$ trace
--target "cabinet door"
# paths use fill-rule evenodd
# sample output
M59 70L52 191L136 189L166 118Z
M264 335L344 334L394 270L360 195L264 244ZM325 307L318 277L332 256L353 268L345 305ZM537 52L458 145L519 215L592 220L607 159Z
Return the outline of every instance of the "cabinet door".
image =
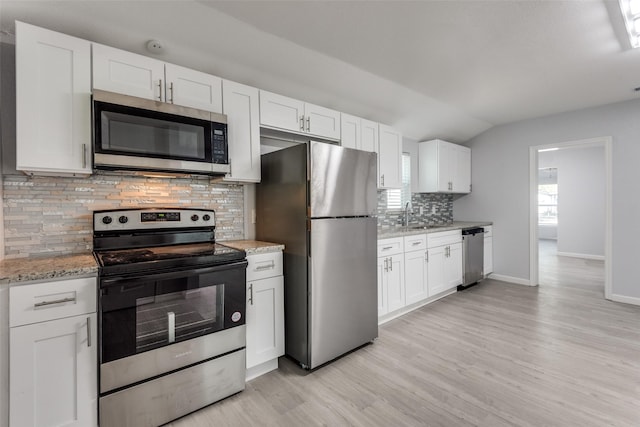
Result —
M87 175L92 173L91 157L91 46L90 42L16 21L16 165L18 170L40 174L78 174Z
M426 251L422 250L409 252L404 254L405 266L405 299L407 305L426 299L428 296L428 285Z
M456 145L455 148L456 159L455 166L455 174L452 180L453 182L453 191L457 193L469 193L471 190L471 150L467 147Z
M386 282L388 301L388 311L390 312L402 308L406 305L405 301L404 278L404 256L402 255L394 255L389 257L388 270L386 273Z
M377 265L377 273L378 295L378 316L384 315L388 312L387 295L386 291L387 287L385 281L386 283L386 270L388 263L388 257L378 258Z
M304 118L304 102L266 91L260 90L260 125L263 126L299 132L303 132L306 125Z
M165 101L164 62L129 52L93 43L93 88L154 100Z
M392 128L385 125L380 124L379 129L379 188L402 188L401 170L402 152L402 135Z
M453 183L455 172L457 169L457 154L453 144L443 141L438 141L438 191L443 192L453 192Z
M379 149L379 124L375 122L364 119L361 119L361 131L360 144L356 148L366 151L378 153Z
M340 112L312 104L305 103L305 128L308 133L326 138L339 140L340 138L341 127Z
M462 246L462 243L458 243L447 246L449 247L445 261L445 281L447 289L455 288L462 283L463 275Z
M428 265L427 274L428 290L429 296L432 296L447 290L447 284L445 280L445 246L440 246L438 247L428 249Z
M361 119L357 117L342 113L341 116L341 146L347 148L358 149L360 144L360 137Z
M493 267L492 244L492 237L486 237L485 235L484 242L484 264L483 268L485 276L493 272Z
M228 132L230 167L230 173L225 176L225 180L248 182L260 182L261 173L260 156L259 104L259 89L226 80L223 83L223 110L228 119Z
M284 287L283 276L277 276L269 278L247 282L246 338L246 366L249 368L274 359L284 354Z
M178 105L185 106L217 113L222 113L222 79L215 76L172 64L165 64L166 92L166 101Z
M84 427L97 425L97 342L96 313L84 316L77 316L17 327L10 329L10 425L30 427L41 426L71 426Z

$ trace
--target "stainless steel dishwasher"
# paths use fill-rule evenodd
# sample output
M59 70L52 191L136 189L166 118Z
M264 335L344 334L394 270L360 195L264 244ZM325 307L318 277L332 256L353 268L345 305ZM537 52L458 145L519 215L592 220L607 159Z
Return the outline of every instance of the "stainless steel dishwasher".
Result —
M460 288L465 288L480 281L484 278L484 228L480 227L462 229L463 247L463 265L464 267L463 282Z

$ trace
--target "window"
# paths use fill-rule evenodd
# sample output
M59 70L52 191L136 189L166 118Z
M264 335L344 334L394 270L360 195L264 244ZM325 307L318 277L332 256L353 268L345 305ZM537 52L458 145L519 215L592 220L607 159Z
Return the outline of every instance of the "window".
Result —
M538 189L538 223L541 225L557 225L558 219L558 195L557 172L557 168L545 168L539 170Z
M391 210L392 209L398 210L403 209L407 202L411 202L411 185L410 181L411 177L411 156L407 153L402 153L402 189L387 189L387 209Z

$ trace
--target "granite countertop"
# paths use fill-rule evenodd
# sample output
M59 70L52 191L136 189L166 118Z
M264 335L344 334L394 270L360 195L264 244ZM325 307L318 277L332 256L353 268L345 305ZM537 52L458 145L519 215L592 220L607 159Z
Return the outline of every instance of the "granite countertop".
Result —
M236 240L232 241L220 241L221 244L245 251L247 255L262 253L275 252L284 250L284 245L282 244L259 241L251 240Z
M0 261L0 284L9 284L19 282L53 279L54 280L77 276L97 275L98 267L92 254L47 257L7 259Z
M419 224L412 225L408 227L401 226L393 227L378 227L378 239L382 239L396 237L412 235L434 233L438 232L456 230L460 230L466 228L485 226L492 225L493 223L489 221L479 221L475 222L459 221L454 221L452 224L436 226L432 228L411 228L419 226Z

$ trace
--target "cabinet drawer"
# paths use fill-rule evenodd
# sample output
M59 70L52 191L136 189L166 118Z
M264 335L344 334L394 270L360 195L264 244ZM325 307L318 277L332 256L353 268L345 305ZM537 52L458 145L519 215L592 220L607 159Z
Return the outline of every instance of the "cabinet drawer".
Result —
M95 277L83 278L33 284L20 286L16 285L9 288L9 322L11 327L96 312L97 286Z
M383 257L388 255L392 255L401 254L404 252L403 237L396 237L398 238L393 238L381 240L378 241L378 257Z
M406 252L418 250L423 250L427 248L427 238L426 234L419 234L421 235L404 236L404 247Z
M491 237L492 237L492 226L483 226L485 232L484 236L486 237L484 238Z
M283 256L281 251L275 252L260 254L256 254L247 256L248 265L247 270L247 281L257 280L277 276L283 275Z
M432 248L440 246L453 244L458 243L462 241L462 237L461 230L455 230L451 231L447 231L427 234L427 244L428 248Z

